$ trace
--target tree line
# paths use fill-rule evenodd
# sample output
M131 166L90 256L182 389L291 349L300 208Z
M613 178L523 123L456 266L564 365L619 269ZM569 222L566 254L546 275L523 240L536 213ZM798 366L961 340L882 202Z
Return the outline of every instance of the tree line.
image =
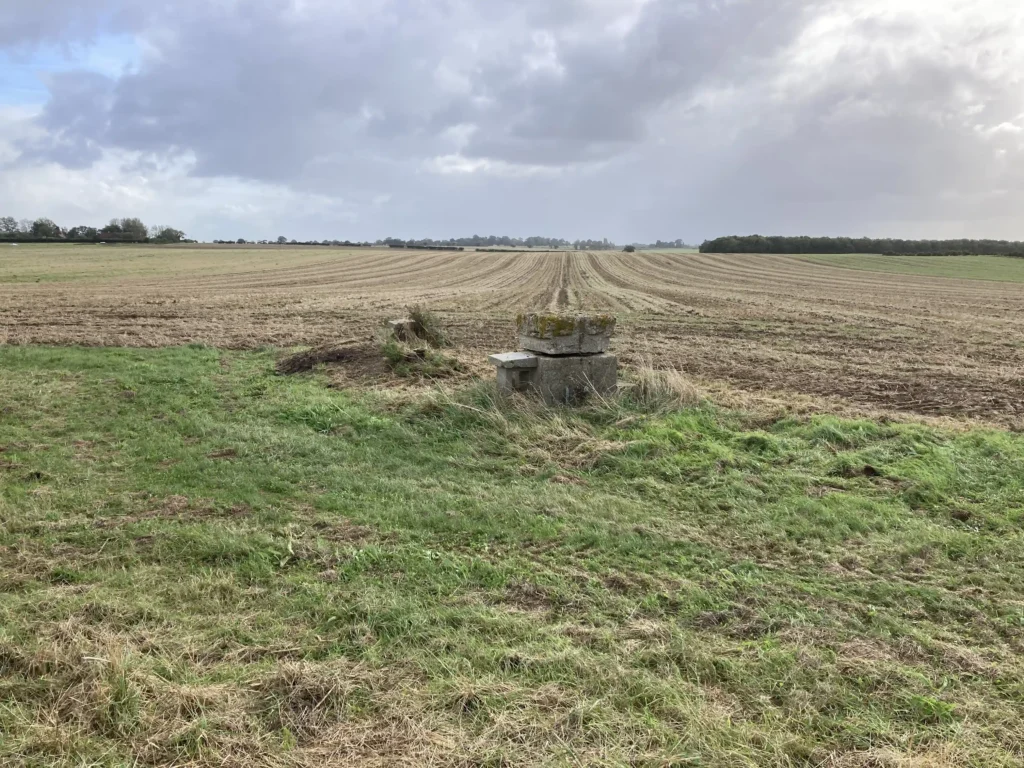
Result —
M386 247L425 250L463 250L468 247L483 250L531 249L539 251L548 250L614 250L621 247L606 238L600 240L588 239L567 240L562 238L535 237L519 238L504 236L484 236L474 235L470 237L443 239L405 239L390 237L364 242L353 242L348 240L326 239L319 241L299 241L280 236L274 240L219 239L213 240L213 244L271 244L305 246ZM659 241L651 244L633 244L625 247L631 250L693 247L679 239L674 241Z
M535 236L523 238L504 236L486 236L474 235L469 237L453 238L436 240L431 238L406 240L390 237L378 240L373 244L378 246L411 247L431 246L446 248L458 247L505 248L520 248L527 249L534 248L592 250L611 250L617 248L616 244L605 238L601 240L585 240L579 239L572 241L562 238Z
M64 228L48 218L18 220L10 216L0 218L0 241L17 242L88 242L167 243L191 242L181 230L165 225L148 227L138 218L115 218L102 228L85 225ZM274 240L220 239L214 240L214 244L275 244L282 245L364 247L374 246L431 250L456 250L468 247L485 249L584 250L593 251L616 250L621 247L608 239L577 239L572 241L562 238L534 236L524 238L492 235L488 236L473 236L437 240L430 238L406 240L392 237L362 242L334 239L299 241L280 236ZM673 241L658 240L652 244L631 243L624 250L636 250L690 247L681 238Z
M505 236L474 236L436 240L430 238L405 240L390 237L378 240L373 244L377 246L442 248L463 247L486 248L500 248L598 250L615 250L621 247L606 238L600 240L592 239L577 239L572 241L562 238L535 236L524 238ZM634 250L684 248L692 248L683 239L677 239L672 241L658 241L649 244L633 243L627 246Z
M796 237L751 235L747 236L726 236L704 242L700 247L701 253L774 253L797 254L843 254L864 253L890 255L990 255L1024 256L1024 242L984 239L934 240L919 240L800 236Z
M0 217L0 241L17 242L90 242L171 243L186 242L185 233L173 227L165 225L147 227L140 219L132 217L111 219L107 225L98 228L86 225L63 228L47 217L31 220L24 219L19 221L10 216Z

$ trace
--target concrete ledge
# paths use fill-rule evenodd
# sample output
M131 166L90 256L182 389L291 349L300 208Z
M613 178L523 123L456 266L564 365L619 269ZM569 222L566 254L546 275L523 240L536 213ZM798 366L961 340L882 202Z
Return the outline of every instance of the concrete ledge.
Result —
M511 352L492 355L487 358L491 364L503 369L530 369L538 367L538 359L536 355L523 352Z

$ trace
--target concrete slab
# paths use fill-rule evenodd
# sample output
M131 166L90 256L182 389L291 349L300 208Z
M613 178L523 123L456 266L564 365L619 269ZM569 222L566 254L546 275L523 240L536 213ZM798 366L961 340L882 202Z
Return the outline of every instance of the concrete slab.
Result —
M608 350L617 319L610 315L570 315L539 313L518 315L517 322L521 348L546 355L578 355L599 354Z
M521 369L536 368L538 364L536 355L524 352L511 352L491 355L487 359L492 364L500 368Z

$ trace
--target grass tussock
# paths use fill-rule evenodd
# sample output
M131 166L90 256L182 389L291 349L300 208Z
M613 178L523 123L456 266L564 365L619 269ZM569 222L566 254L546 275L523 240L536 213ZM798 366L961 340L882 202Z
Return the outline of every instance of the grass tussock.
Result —
M945 430L918 424L726 411L704 401L673 410L629 392L575 409L549 408L520 397L498 399L490 383L410 398L329 388L319 377L275 376L272 353L228 353L203 347L145 350L0 348L4 377L0 418L0 764L35 766L395 766L680 765L926 768L1019 767L1024 736L1019 704L1024 686L1024 437L1001 430Z
M699 389L685 374L674 368L656 368L650 360L644 360L631 369L631 378L622 394L633 406L648 412L672 411L696 406L704 399Z
M440 318L432 311L421 305L415 305L408 308L407 312L408 316L414 323L414 332L418 338L422 340L432 347L439 348L452 346L452 341Z
M454 377L466 369L457 358L435 349L389 338L382 343L381 350L384 358L395 375L404 378L437 379Z
M407 316L412 322L411 333L405 330L400 334L389 334L384 337L380 346L384 359L395 375L404 378L435 379L449 378L464 372L466 368L455 356L441 352L441 348L453 346L440 319L436 314L420 305L408 307Z

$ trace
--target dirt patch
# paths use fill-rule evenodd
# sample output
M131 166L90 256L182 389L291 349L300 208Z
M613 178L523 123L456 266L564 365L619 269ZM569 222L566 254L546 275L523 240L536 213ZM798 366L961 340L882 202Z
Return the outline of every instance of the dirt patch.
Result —
M527 581L518 581L509 585L501 602L505 604L526 612L547 611L554 609L558 603L557 599L544 587Z
M219 508L207 500L192 500L182 495L174 495L164 499L155 506L140 513L97 519L94 524L98 528L107 529L125 526L147 520L166 519L183 521L216 518L244 518L252 515L252 509L246 504L237 504L227 508Z
M331 542L358 543L376 537L376 531L368 527L358 525L344 519L340 519L331 522L321 521L314 523L312 527L317 536Z
M276 369L279 374L293 374L310 371L318 366L329 363L347 363L360 356L364 351L354 338L340 344L326 345L294 353L283 358L276 364Z

